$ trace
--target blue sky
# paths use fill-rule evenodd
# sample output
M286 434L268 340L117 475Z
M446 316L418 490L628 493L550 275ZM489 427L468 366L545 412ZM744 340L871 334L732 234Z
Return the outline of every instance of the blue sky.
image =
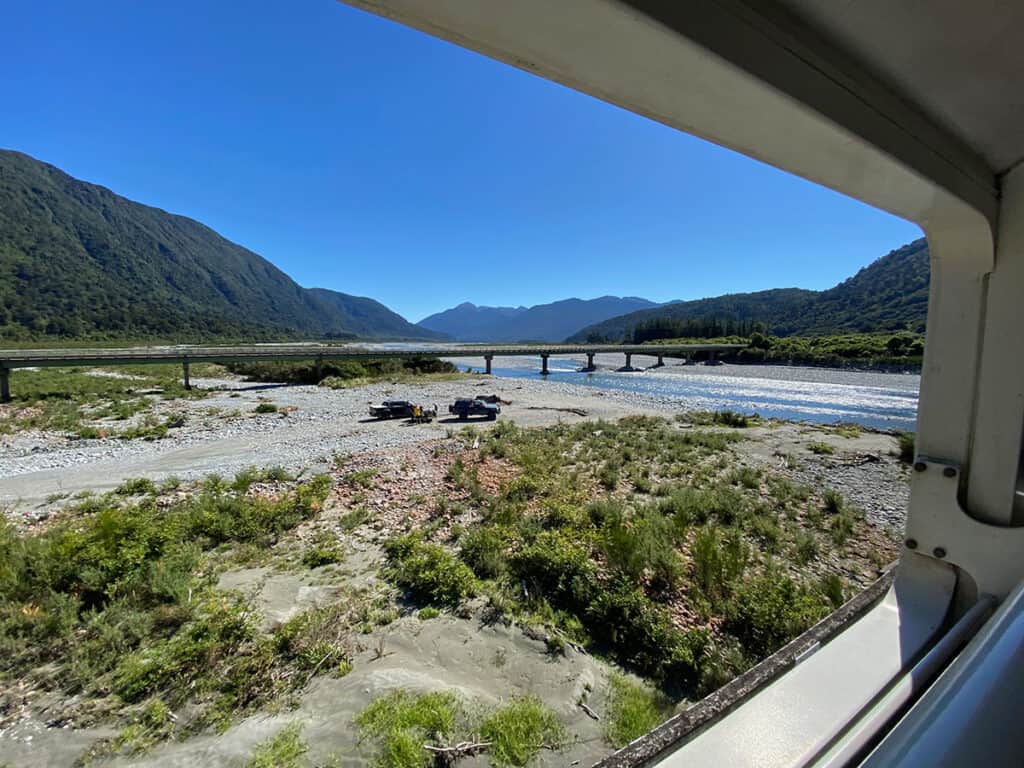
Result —
M331 0L145 3L134 0L37 0L6 4L0 60L4 78L0 147L20 150L130 198L195 218L269 259L301 283L374 297L413 320L466 300L481 304L535 304L572 296L633 295L665 301L776 287L827 288L892 249L921 235L916 226L815 185L577 93Z

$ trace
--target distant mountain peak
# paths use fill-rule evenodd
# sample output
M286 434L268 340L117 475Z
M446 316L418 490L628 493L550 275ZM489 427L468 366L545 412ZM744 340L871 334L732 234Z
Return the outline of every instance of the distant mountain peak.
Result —
M635 297L603 296L595 299L570 298L529 307L494 307L477 305L467 302L425 318L418 323L421 327L449 335L459 341L509 342L514 341L559 341L585 325L639 309L657 306L654 302Z

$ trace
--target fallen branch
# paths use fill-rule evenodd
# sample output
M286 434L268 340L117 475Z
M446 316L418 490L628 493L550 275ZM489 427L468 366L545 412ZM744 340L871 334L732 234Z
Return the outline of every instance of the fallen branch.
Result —
M491 746L493 742L462 742L456 745L445 747L441 747L428 744L423 745L424 749L433 753L454 757L470 756Z
M599 715L594 711L585 703L581 701L579 705L583 710L586 714L594 720L600 722L601 719Z
M567 407L557 407L535 406L528 406L526 410L546 410L560 412L571 413L585 418L588 414L587 411L581 408Z

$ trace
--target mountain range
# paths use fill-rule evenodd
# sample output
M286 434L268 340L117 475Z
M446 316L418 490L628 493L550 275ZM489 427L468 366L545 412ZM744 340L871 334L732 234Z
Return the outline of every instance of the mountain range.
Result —
M126 199L101 186L78 181L55 167L18 152L0 149L0 340L29 341L50 339L117 340L266 340L290 338L344 338L481 341L623 341L644 333L644 338L711 334L756 325L777 336L831 334L848 331L922 330L926 318L930 254L923 238L891 252L831 289L820 291L785 288L658 305L643 298L606 296L589 300L575 298L529 307L488 307L465 303L412 324L376 300L319 288L304 288L260 255L227 240L200 222Z
M635 329L643 324L661 324L683 328L707 321L762 324L769 333L778 336L811 335L898 330L923 331L926 317L930 271L930 257L926 240L922 238L901 247L878 259L851 277L828 290L818 291L790 288L727 295L690 301L675 302L623 315L585 327L571 334L569 340L577 342L602 340L617 341L631 338Z
M422 328L448 335L457 341L472 342L561 341L583 327L632 312L657 306L654 302L635 297L605 296L589 300L575 298L529 307L500 307L478 306L468 302L425 318L417 324Z
M256 340L289 337L439 339L441 335L409 322L375 300L324 289L301 287L266 259L226 239L197 221L126 199L101 186L78 181L55 167L18 152L0 150L0 339L86 338L191 340L225 338Z

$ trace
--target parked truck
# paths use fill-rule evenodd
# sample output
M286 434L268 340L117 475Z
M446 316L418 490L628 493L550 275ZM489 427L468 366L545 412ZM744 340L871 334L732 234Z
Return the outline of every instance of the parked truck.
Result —
M475 415L483 416L490 420L495 420L500 413L500 404L488 402L482 397L475 398L458 398L448 409L450 413L463 420Z
M381 419L408 418L412 416L414 406L411 402L403 400L387 400L378 406L370 406L369 411L370 416L374 418Z

